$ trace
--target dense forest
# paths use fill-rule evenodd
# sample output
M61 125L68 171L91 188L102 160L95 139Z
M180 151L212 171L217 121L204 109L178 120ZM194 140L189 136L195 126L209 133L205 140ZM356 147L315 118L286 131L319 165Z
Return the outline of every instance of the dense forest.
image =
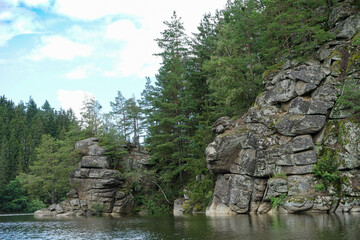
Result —
M218 10L214 15L205 14L198 27L198 33L187 36L181 18L174 12L170 20L164 22L165 29L156 41L161 51L155 54L163 60L153 83L149 77L140 99L131 98L127 99L119 92L111 104L112 112L102 114L100 105L94 98L83 103L82 119L76 119L72 111L54 110L47 101L39 108L31 97L28 103L15 104L4 97L0 97L0 212L30 211L61 200L70 188L67 180L69 173L77 164L77 154L73 151L75 141L87 137L96 136L100 138L112 157L114 168L120 168L124 151L114 151L115 147L127 142L143 145L151 155L152 167L146 171L122 169L132 185L137 205L145 207L148 212L152 214L168 212L174 200L185 192L199 211L203 210L211 199L214 181L207 170L204 152L206 146L214 137L211 130L212 123L222 115L237 118L249 108L258 94L263 90L262 78L265 78L289 59L303 60L309 56L324 42L332 38L328 21L329 9L339 2L330 0L230 0L223 10ZM141 184L156 178L159 185Z

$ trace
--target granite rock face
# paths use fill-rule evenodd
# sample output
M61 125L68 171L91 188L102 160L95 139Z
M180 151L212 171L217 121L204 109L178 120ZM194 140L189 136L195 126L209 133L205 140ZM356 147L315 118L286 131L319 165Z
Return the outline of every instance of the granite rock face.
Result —
M343 83L354 81L360 85L360 65L358 60L360 53L360 46L352 43L359 37L360 30L359 19L359 9L345 1L344 8L333 9L329 22L337 39L322 46L314 55L314 59L301 63L294 61L288 61L277 72L273 71L263 79L266 91L258 96L254 104L242 118L234 121L226 117L215 122L213 130L217 135L214 141L207 146L205 153L208 168L217 178L212 202L205 212L209 215L231 215L251 212L261 214L271 212L271 200L277 198L281 202L278 212L283 213L312 212L360 212L360 123L358 118L353 117L352 112L342 106L338 99L342 92ZM313 173L314 165L325 156L327 151L334 153L332 157L337 164L340 176L345 180L337 190L333 185L321 190L321 179L315 177Z
M75 144L75 148L82 156L78 168L71 172L70 182L73 187L67 194L68 199L58 204L52 205L49 207L35 212L35 216L40 217L57 217L86 216L91 215L99 211L104 215L109 215L116 216L131 213L134 205L134 198L131 192L126 186L126 180L123 178L118 170L110 169L110 163L108 157L106 156L104 147L98 145L98 141L95 137L79 141ZM125 164L134 167L145 167L148 163L149 156L147 153L129 145L123 148L129 152L129 156L124 160Z

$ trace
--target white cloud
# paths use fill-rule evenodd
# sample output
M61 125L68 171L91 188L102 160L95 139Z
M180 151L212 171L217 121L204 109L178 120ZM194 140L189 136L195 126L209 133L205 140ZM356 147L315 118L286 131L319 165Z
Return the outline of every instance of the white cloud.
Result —
M65 77L69 79L85 79L88 75L86 69L82 68L77 68L73 70L66 74Z
M49 0L23 0L20 2L22 2L26 5L32 7L38 7L45 8L50 6L50 4Z
M41 39L41 44L35 49L32 52L27 58L38 61L48 58L58 60L71 60L76 57L80 56L81 57L86 57L91 55L92 51L92 46L76 42L68 39L61 36L48 36Z
M81 117L81 110L83 106L83 102L86 100L90 99L95 98L94 94L81 90L73 90L75 91L60 89L57 92L57 99L59 102L60 106L64 109L69 109L71 108L74 112L77 118L80 119Z
M100 18L105 16L119 13L119 8L125 7L130 1L114 0L99 0L95 1L83 0L57 0L54 6L54 10L58 13L74 18L85 20L92 20Z
M188 33L195 32L198 25L204 14L210 11L213 12L218 8L222 8L225 4L227 0L202 0L194 1L186 0L180 1L156 0L151 1L145 0L135 0L131 1L117 0L95 0L91 1L83 0L58 0L55 4L54 10L58 13L73 18L89 21L101 19L103 24L96 29L88 29L78 26L74 26L70 31L72 38L87 42L97 48L96 52L100 53L102 57L112 59L113 63L108 68L103 70L103 76L110 77L121 77L136 76L142 78L146 76L153 76L159 68L159 63L160 59L152 55L160 51L154 39L159 37L165 26L162 21L169 21L174 9L181 18ZM131 17L124 20L124 16ZM107 45L112 47L110 48L103 47Z
M25 34L29 34L34 33L39 31L42 27L35 14L25 9L16 7L17 1L1 3L0 1L0 21L4 21L0 25L0 47L6 45L9 40L16 36Z

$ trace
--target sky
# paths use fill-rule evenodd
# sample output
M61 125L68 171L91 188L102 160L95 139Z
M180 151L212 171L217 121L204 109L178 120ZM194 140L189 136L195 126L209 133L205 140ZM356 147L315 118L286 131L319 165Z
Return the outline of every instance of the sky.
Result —
M17 104L21 101L27 103L31 95L40 108L47 99L54 109L65 109L72 108L78 115L85 98L95 98L103 107L104 112L111 111L110 102L114 100L119 90L127 98L134 97L139 98L141 93L144 88L147 76L153 80L159 66L160 59L152 54L160 52L154 39L161 37L161 32L165 29L164 21L169 21L174 11L181 17L186 31L189 35L197 31L197 27L205 13L215 13L216 9L223 9L227 0L46 0L0 0L0 95Z

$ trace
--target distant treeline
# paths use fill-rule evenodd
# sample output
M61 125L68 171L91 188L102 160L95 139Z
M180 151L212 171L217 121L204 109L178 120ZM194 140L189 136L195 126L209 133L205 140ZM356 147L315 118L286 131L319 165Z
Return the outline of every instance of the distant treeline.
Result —
M296 59L302 61L324 42L332 38L327 21L330 8L338 1L314 0L233 0L228 2L224 9L217 11L214 15L205 14L198 27L198 33L187 36L181 19L175 12L170 20L164 22L166 28L156 41L161 51L155 54L162 59L160 68L153 83L147 77L147 83L140 99L125 99L119 91L112 105L112 111L105 114L101 113L101 105L93 99L84 104L81 121L77 121L71 111L54 111L47 102L39 109L31 98L28 103L16 105L4 97L0 98L0 191L11 190L9 183L25 189L24 194L29 198L48 203L61 199L63 192L68 186L64 183L49 187L57 173L48 172L48 176L42 176L44 184L48 187L39 194L34 191L40 173L39 166L44 166L50 149L57 157L59 166L63 162L71 162L73 155L60 156L75 139L88 136L99 136L113 151L116 142L128 140L140 145L140 139L145 138L143 145L151 154L152 166L147 172L121 168L121 154L113 158L120 163L112 166L126 173L135 196L136 203L150 213L163 213L169 211L172 201L186 193L192 203L196 210L203 210L212 197L213 181L207 169L204 152L206 146L214 137L211 131L211 124L221 116L238 117L252 105L256 97L263 89L262 78L281 66L287 59ZM0 193L0 208L5 212L4 205L10 202L11 197L4 199L5 195Z

